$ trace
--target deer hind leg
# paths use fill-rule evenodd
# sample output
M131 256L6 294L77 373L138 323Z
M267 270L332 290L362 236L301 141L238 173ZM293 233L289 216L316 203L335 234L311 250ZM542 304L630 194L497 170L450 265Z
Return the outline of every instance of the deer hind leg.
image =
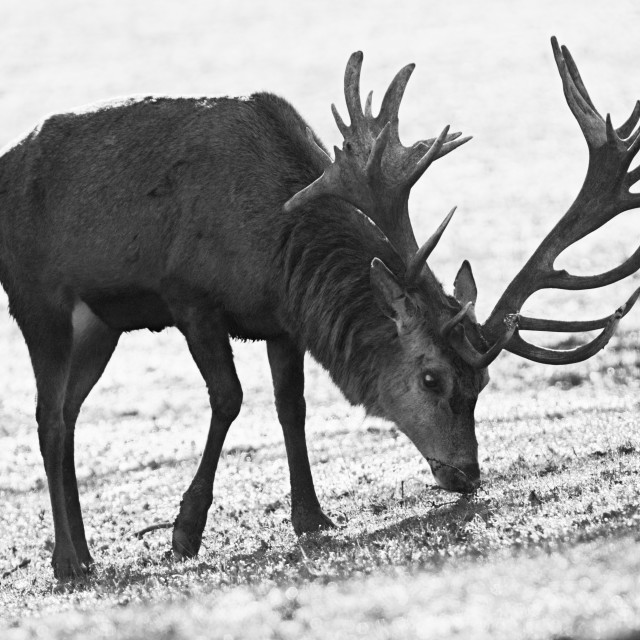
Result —
M174 523L172 544L175 557L179 559L197 556L201 543L202 535L213 496L213 484L219 458L228 429L239 413L242 402L242 389L236 373L226 324L222 312L210 308L186 310L180 307L172 309L177 326L185 336L191 353L207 385L212 413L209 432L200 464L194 477L181 502L179 514Z
M321 529L335 527L333 523L322 511L315 492L308 456L305 434L306 403L304 397L304 355L288 337L267 341L268 356L272 375L277 413L283 430L290 474L292 519L294 531L299 535Z
M86 567L92 565L93 561L87 544L79 499L74 460L74 442L75 426L82 404L102 374L113 353L121 333L111 329L92 313L84 303L79 303L74 309L72 318L73 330L73 342L70 368L63 414L66 429L64 445L63 469L62 470L67 516L70 525L71 535L79 562Z
M29 352L36 380L37 396L36 418L38 425L38 437L48 483L54 525L55 543L52 560L54 575L61 579L82 575L84 570L78 559L73 542L66 506L63 475L63 464L66 430L63 415L63 410L72 352L72 333L71 310L65 310L60 303L46 304L39 300L24 307L28 313L16 313L16 317L22 330Z

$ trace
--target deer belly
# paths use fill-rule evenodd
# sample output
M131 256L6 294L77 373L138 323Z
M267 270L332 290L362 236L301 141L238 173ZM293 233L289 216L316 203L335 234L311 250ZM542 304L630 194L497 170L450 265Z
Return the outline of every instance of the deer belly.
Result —
M244 314L241 316L229 313L226 314L226 318L229 334L233 338L237 338L243 340L267 340L283 335L283 329L281 325L277 320L270 312L267 311L263 314Z
M174 324L173 319L168 307L161 297L154 291L136 287L130 287L125 289L94 292L82 296L82 300L88 305L92 312L111 328L118 331L128 331L146 328L156 332Z

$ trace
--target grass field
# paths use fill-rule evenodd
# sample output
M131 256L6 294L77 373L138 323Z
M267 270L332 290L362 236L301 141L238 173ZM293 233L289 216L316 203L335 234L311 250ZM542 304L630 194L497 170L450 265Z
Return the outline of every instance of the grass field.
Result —
M316 484L323 507L341 526L336 531L296 538L290 525L288 475L281 431L276 419L264 344L238 344L233 347L246 402L227 440L216 481L213 503L199 558L180 564L166 558L171 531L162 529L134 537L145 526L172 521L204 447L209 411L205 387L179 333L125 335L103 378L86 403L78 426L76 459L86 526L97 566L89 580L73 585L56 584L50 567L53 527L34 421L34 384L25 346L1 296L0 317L0 637L5 638L412 638L631 638L640 628L640 310L628 315L607 350L584 364L552 368L502 355L492 367L492 382L481 396L476 416L484 485L473 498L438 491L422 457L396 428L349 406L316 363L307 361L308 440ZM621 123L640 94L639 8L635 2L591 3L540 1L519 7L508 2L295 3L116 1L108 3L28 0L0 8L0 140L10 141L46 114L109 96L134 93L241 94L267 88L290 99L329 145L340 141L328 108L332 101L340 107L343 67L352 50L364 50L363 88L373 88L378 100L394 73L409 61L418 63L401 112L401 133L406 143L437 134L445 123L475 136L472 142L431 168L414 190L410 207L417 237L424 239L453 203L460 209L430 264L445 283L451 283L462 259L470 258L480 288L479 316L484 318L504 286L576 195L586 168L586 147L562 96L548 41L553 33L571 47L596 105ZM638 212L628 212L563 256L559 264L585 274L615 267L639 245ZM639 274L602 292L545 292L528 303L527 312L556 317L601 317L616 308L640 282Z

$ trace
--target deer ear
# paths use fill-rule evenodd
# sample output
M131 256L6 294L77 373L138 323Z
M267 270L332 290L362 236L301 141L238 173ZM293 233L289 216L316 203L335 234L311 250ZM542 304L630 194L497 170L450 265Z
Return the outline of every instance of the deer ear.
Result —
M414 316L414 306L407 292L395 276L380 259L374 257L370 269L370 280L376 301L384 313L395 321L400 333L409 325Z
M463 306L469 302L471 302L475 305L477 298L477 289L470 264L466 259L462 264L458 272L454 281L454 296L459 303Z

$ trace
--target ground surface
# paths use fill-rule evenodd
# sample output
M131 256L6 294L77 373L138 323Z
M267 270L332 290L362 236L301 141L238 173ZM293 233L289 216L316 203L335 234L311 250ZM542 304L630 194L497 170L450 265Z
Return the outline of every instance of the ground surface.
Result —
M286 461L262 345L240 344L235 349L246 400L221 462L200 558L180 565L164 558L171 532L159 529L138 540L131 534L147 525L172 520L197 464L208 422L207 393L178 332L127 335L82 413L77 446L78 473L87 529L98 567L88 582L71 587L55 584L50 567L52 522L33 418L34 386L24 345L0 300L0 571L0 635L4 638L330 638L553 638L606 638L640 629L640 313L627 317L609 348L588 363L555 369L500 356L476 412L485 484L470 500L438 491L421 456L392 425L365 418L360 409L349 407L316 363L307 364L310 452L321 503L341 526L336 532L297 539L290 528ZM563 101L547 38L554 33L571 46L596 103L620 123L640 95L639 44L634 26L640 19L635 3L540 2L516 13L513 3L435 2L360 3L124 2L97 3L28 1L0 9L0 140L15 138L44 114L112 95L136 93L245 94L265 87L291 99L327 143L338 143L328 104L341 104L342 69L350 52L365 50L364 88L375 88L378 99L395 71L411 60L418 64L403 106L401 132L407 142L435 134L448 122L476 139L432 168L414 191L411 207L416 234L423 239L453 203L461 207L431 264L444 282L450 283L462 258L471 258L480 288L479 315L484 317L504 285L577 193L587 164L584 142ZM562 263L586 274L610 268L630 254L640 240L638 213L629 212L570 252ZM640 282L640 276L595 294L552 292L535 298L528 310L556 317L598 317L611 312Z

